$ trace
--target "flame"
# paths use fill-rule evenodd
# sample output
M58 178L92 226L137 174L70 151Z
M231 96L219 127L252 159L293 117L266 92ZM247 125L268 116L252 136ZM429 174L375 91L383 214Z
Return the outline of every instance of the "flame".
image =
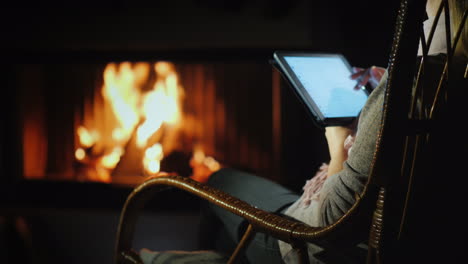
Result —
M145 119L144 123L139 126L137 130L137 145L141 148L145 146L148 140L161 126L164 122L170 124L176 124L181 118L179 103L180 97L178 79L176 73L170 70L172 68L170 64L166 62L159 62L155 64L154 68L159 77L154 86L152 91L148 92L144 97L141 112L142 117Z
M127 136L127 134L124 129L120 128L115 128L112 132L112 139L116 141L117 142L124 142Z
M154 68L156 73L163 78L172 73L175 72L173 64L170 64L172 63L161 61L163 62L159 62L155 63Z
M152 159L156 159L161 160L163 157L163 149L161 144L159 143L157 143L152 146L145 151L145 158Z
M104 168L111 169L115 168L124 152L122 148L118 147L117 147L113 149L112 152L105 155L104 155L100 161L100 163Z
M160 161L154 160L150 160L146 165L146 169L149 174L153 175L159 172L160 170Z
M192 158L190 162L190 166L192 167L193 173L191 177L193 179L200 182L206 182L211 175L213 173L221 169L221 164L216 160L212 157L206 156L203 150L200 146L195 146Z
M144 99L143 108L143 114L146 119L144 123L139 126L137 130L137 139L136 144L141 148L147 144L147 140L151 137L151 135L159 129L164 121L163 116L157 113L161 105L164 105L165 101L164 95L158 91L152 91L147 94Z
M200 147L196 147L195 149L194 147L194 151L193 158L194 162L199 163L197 164L202 164L206 157L204 152Z
M75 157L77 161L93 160L97 161L97 174L102 175L106 182L110 176L109 172L105 172L103 169L111 170L116 167L124 153L124 147L128 145L130 139L135 135L136 146L145 151L142 161L145 173L154 174L160 172L160 163L164 156L162 143L152 144L160 140L152 136L165 124L176 125L182 120L180 103L182 91L174 65L168 62L156 62L152 68L150 63L136 63L124 62L122 63L109 63L105 68L103 74L104 83L101 91L105 104L109 105L114 119L110 118L114 127L111 126L111 135L107 136L105 146L91 154L84 150L93 146L100 140L98 132L89 132L83 125L77 129L80 142L80 146L75 152ZM153 83L148 83L154 74L157 78ZM101 131L105 136L110 132ZM151 144L151 147L146 147Z
M142 62L138 62L140 63L135 63L133 68L134 78L134 82L136 86L140 87L144 85L148 79L149 78L150 70L151 69L150 64Z
M125 62L118 66L113 63L107 65L104 71L104 84L102 91L103 96L110 105L117 119L120 124L120 128L122 132L126 137L130 136L133 130L139 121L139 115L138 106L140 94L139 90L136 84L138 83L139 79L135 78L135 72L131 67L131 63Z
M75 158L80 161L84 160L84 159L86 156L85 150L82 148L78 148L77 150L76 148L75 154Z
M160 170L160 163L164 156L163 149L162 145L159 143L157 143L152 146L146 149L143 161L143 164L145 171L151 175L153 175L159 172Z
M83 147L88 148L94 145L99 138L99 136L97 132L95 131L89 132L85 127L81 126L79 128L78 126L77 132L79 140L80 143Z
M220 169L221 167L218 161L217 161L212 157L207 157L204 161L204 165L208 167L210 171L214 172Z

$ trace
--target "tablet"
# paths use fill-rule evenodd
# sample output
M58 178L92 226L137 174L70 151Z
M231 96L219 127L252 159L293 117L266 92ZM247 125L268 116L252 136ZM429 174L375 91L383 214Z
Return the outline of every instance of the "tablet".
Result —
M364 89L354 90L358 81L350 79L352 72L351 67L346 59L341 54L306 53L282 51L276 51L273 55L273 62L278 69L288 81L296 94L304 104L318 124L323 127L328 126L344 126L348 125L358 116L368 97L368 91Z

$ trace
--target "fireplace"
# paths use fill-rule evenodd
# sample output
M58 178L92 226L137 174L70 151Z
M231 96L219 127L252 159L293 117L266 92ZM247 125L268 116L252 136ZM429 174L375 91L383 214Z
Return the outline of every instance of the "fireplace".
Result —
M281 132L281 114L280 79L268 61L276 48L307 48L310 44L309 17L310 5L306 3L221 3L214 1L156 1L144 3L128 1L106 2L95 1L88 8L86 1L75 8L55 9L33 9L20 7L9 11L12 17L7 60L11 66L8 70L8 88L12 92L10 129L1 140L8 153L3 171L12 171L5 177L13 181L49 181L67 183L98 183L133 186L159 171L175 172L190 177L199 169L215 170L221 166L235 167L274 179L280 178ZM114 95L119 92L107 91L109 79L125 79L125 72L131 72L136 80L140 71L147 75L135 89L126 88L127 97ZM168 93L176 93L176 117L159 117L158 109L145 110L159 104L149 102L151 97L168 97ZM158 80L157 65L165 64L172 69L178 85L175 91L154 87L168 80ZM149 124L155 125L143 141L141 132ZM295 23L295 29L290 31L289 23ZM124 109L122 114L116 113L116 109Z
M278 154L275 147L275 128L279 128L272 113L276 112L272 87L279 87L279 80L268 62L242 61L228 63L212 62L161 61L127 61L95 63L24 64L18 67L14 84L19 89L20 115L20 126L22 137L22 171L25 179L67 180L76 181L92 181L136 185L147 176L153 175L160 171L173 172L186 176L193 176L193 162L203 163L213 171L222 166L243 168L261 174L273 174L272 165Z

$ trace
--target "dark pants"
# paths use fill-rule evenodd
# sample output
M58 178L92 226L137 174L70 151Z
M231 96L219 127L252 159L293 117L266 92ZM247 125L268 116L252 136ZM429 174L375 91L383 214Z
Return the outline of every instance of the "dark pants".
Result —
M247 173L231 169L222 169L211 176L207 184L230 194L244 201L265 211L282 213L290 205L298 199L299 195L269 180ZM202 243L205 246L210 245L216 249L230 254L241 238L246 225L242 218L212 204L208 204L206 210L202 223L201 233ZM282 262L277 240L267 235L258 233L250 244L246 252L247 262L254 263L280 263Z

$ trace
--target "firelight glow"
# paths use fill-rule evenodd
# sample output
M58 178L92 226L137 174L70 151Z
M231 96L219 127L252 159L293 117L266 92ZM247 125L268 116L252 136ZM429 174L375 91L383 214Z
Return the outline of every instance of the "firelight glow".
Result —
M149 161L146 167L146 171L147 170L149 174L153 175L159 172L160 170L160 161L154 160L150 160L152 161Z
M155 64L155 70L158 74L159 77L151 91L144 95L141 111L142 118L144 118L144 123L139 126L137 130L137 144L141 149L146 145L149 138L160 128L163 123L174 124L180 120L180 109L179 105L180 97L178 79L175 72L168 72L171 67L165 62L160 62Z
M84 159L86 155L86 154L83 148L78 148L75 152L75 157L76 159L82 161L80 160L84 160Z
M168 62L158 62L153 65L142 62L135 63L127 62L120 63L109 63L105 68L103 74L104 83L101 91L104 101L110 107L112 116L109 120L115 120L110 137L104 139L107 145L103 150L99 149L98 165L109 170L114 169L120 161L125 149L130 143L135 145L144 152L142 163L144 172L152 175L158 173L160 169L160 163L164 156L162 144L158 143L162 133L156 134L164 124L175 125L179 123L182 117L180 104L182 89L178 81L178 77L173 64ZM75 158L79 161L83 161L86 156L85 149L93 147L100 138L89 131L83 126L79 126L78 131L80 146L75 152ZM154 74L156 78L154 83L148 83Z
M81 145L86 148L93 146L98 139L99 138L97 132L89 132L85 127L81 126L79 126L77 130L78 137Z
M123 149L119 147L117 147L113 149L111 153L104 155L101 160L101 164L104 168L111 169L115 168L115 167L120 160L120 158L123 154Z
M152 146L146 149L143 161L143 165L147 173L151 175L153 175L159 172L160 170L160 163L164 156L163 149L162 145L159 143L157 143Z
M104 85L102 89L102 94L106 101L110 104L115 115L120 124L120 127L125 135L130 136L133 130L139 121L139 115L138 106L140 98L140 93L135 84L136 79L130 63L125 62L118 65L111 63L107 65L104 71Z

